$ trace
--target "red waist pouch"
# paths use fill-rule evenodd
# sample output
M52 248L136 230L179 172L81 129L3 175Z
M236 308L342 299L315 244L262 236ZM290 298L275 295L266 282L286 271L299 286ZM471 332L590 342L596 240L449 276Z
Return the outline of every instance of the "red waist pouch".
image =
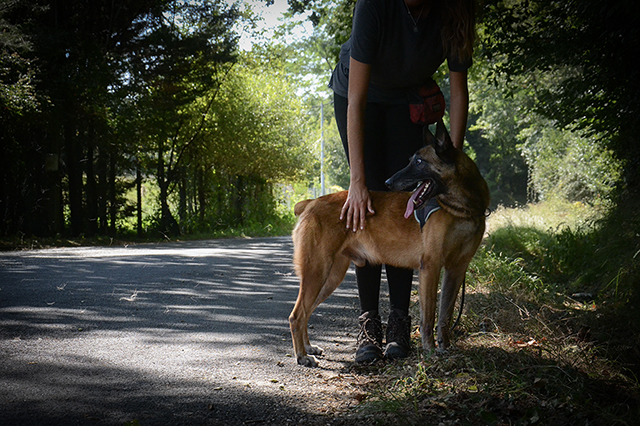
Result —
M444 97L439 87L432 79L428 84L420 88L418 94L422 101L421 103L409 103L411 121L416 124L422 124L422 125L435 123L443 118L446 106Z

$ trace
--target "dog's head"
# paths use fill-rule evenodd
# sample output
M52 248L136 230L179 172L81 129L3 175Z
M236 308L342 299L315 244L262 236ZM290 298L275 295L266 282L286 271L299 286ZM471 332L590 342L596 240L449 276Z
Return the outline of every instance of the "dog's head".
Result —
M425 125L423 134L425 146L415 153L406 167L396 173L386 181L386 185L393 191L413 191L405 212L405 217L409 217L414 211L423 208L429 199L437 197L443 206L454 214L461 216L471 216L484 213L489 204L489 192L486 183L480 174L474 162L462 151L455 148L443 123L438 121L435 137Z

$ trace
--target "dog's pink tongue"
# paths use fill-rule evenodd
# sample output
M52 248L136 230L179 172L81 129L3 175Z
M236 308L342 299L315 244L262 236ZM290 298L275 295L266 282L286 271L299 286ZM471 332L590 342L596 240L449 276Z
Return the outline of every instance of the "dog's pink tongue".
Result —
M420 193L424 185L421 185L420 187L413 192L410 198L407 203L406 210L404 216L405 219L409 218L413 213L414 211L414 203L416 199Z

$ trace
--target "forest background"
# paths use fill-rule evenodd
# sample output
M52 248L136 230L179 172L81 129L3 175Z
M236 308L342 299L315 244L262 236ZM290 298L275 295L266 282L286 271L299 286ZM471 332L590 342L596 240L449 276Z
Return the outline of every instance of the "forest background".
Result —
M150 238L242 232L270 234L290 230L292 205L301 198L348 187L347 166L333 120L332 100L327 83L341 44L348 38L354 1L290 0L290 9L277 32L261 36L251 4L223 1L88 1L2 0L0 11L0 104L1 150L0 236L81 237L132 235ZM479 40L470 77L471 109L466 149L477 162L491 189L493 205L515 206L556 197L599 207L616 203L617 190L627 191L637 182L638 160L636 138L639 84L632 54L637 51L638 33L631 17L638 16L636 2L619 0L605 5L593 0L563 2L482 0L479 12ZM290 35L300 24L300 15L313 23L313 31L293 39ZM240 35L253 32L250 50L239 49ZM436 76L445 93L449 91L445 64Z

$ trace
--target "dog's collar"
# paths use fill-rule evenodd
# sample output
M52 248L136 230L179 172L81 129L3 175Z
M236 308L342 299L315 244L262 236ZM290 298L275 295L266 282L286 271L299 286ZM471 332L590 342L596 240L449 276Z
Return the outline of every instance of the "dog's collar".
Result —
M422 229L431 215L435 212L441 209L441 207L435 198L431 198L427 203L422 209L414 211L414 216L420 225L421 229Z

